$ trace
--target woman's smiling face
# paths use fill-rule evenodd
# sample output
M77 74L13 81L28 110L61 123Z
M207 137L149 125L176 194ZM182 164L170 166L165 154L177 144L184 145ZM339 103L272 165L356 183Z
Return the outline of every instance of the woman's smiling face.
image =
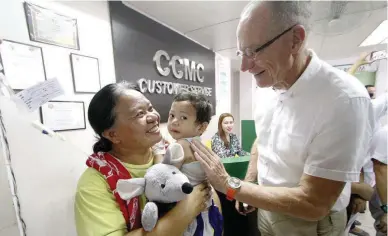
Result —
M222 128L225 133L228 134L232 132L234 125L234 121L233 117L228 116L230 117L225 117L222 122Z
M128 148L134 145L148 147L152 146L161 140L161 134L159 129L160 119L160 115L153 107L149 100L140 92L133 90L129 90L120 96L115 109L116 120L111 130L115 133L113 136L108 134L114 144L119 144L124 147Z

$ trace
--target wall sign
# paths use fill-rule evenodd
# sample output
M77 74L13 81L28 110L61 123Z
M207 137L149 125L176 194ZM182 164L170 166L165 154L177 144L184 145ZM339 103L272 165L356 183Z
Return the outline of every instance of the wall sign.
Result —
M204 75L200 72L204 71L204 65L200 63L197 63L186 58L182 59L181 57L175 55L170 58L169 54L162 50L158 50L153 58L154 63L158 73L162 76L166 77L172 74L175 79L176 80L171 82L165 81L154 80L142 78L138 80L138 85L143 93L149 92L147 93L167 94L174 95L180 92L185 91L189 91L203 94L206 96L212 96L212 87L205 87L201 86L205 79ZM180 80L192 81L198 83L198 85L191 85L180 83Z
M186 80L204 82L204 77L199 74L199 72L204 70L203 64L199 63L195 63L195 61L191 61L188 59L183 59L180 57L175 55L171 59L167 52L163 51L164 50L160 50L156 52L156 53L153 59L156 65L156 67L160 75L164 76L168 76L170 72L170 67L175 78L180 79L185 78ZM161 63L162 57L169 62L169 67L162 67ZM184 72L176 68L180 65L184 65Z
M162 122L167 121L168 115L174 95L182 91L191 91L204 94L213 105L214 111L216 110L215 69L215 53L194 42L180 34L162 25L134 10L128 7L121 1L110 1L109 5L111 21L116 77L116 81L126 81L138 84L144 94L151 102L157 111L160 113Z

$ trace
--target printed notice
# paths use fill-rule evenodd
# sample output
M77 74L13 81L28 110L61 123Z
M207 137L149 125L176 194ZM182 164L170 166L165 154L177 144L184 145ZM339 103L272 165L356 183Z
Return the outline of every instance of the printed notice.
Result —
M63 88L61 86L56 78L54 78L38 84L22 91L16 94L15 96L22 101L30 112L34 111L44 104L56 97L57 97L64 94Z

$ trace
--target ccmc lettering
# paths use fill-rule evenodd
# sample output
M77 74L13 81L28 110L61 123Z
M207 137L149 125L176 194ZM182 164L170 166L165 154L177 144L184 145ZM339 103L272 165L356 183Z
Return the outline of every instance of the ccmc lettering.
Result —
M196 81L200 83L204 83L204 75L201 76L201 72L204 71L204 67L202 63L197 63L188 59L183 59L179 56L175 55L170 58L167 52L163 50L158 50L155 54L153 58L156 68L159 74L163 76L168 76L172 72L173 76L177 79L181 79L184 77L185 80ZM165 61L166 63L162 63Z
M172 95L177 94L181 92L188 91L203 94L203 95L211 97L212 95L212 88L199 86L176 83L164 81L152 80L148 80L144 78L140 78L137 82L142 93L146 93L147 92L153 94L165 94Z

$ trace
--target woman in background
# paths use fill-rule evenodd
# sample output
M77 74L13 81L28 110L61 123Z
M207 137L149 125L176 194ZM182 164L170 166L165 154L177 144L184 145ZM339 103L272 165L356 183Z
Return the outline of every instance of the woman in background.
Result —
M249 155L249 153L242 150L239 140L236 134L232 133L233 128L234 124L234 117L229 113L224 113L220 115L218 125L218 131L212 138L212 145L211 143L212 151L222 158L229 157L235 157L236 155L241 156Z

